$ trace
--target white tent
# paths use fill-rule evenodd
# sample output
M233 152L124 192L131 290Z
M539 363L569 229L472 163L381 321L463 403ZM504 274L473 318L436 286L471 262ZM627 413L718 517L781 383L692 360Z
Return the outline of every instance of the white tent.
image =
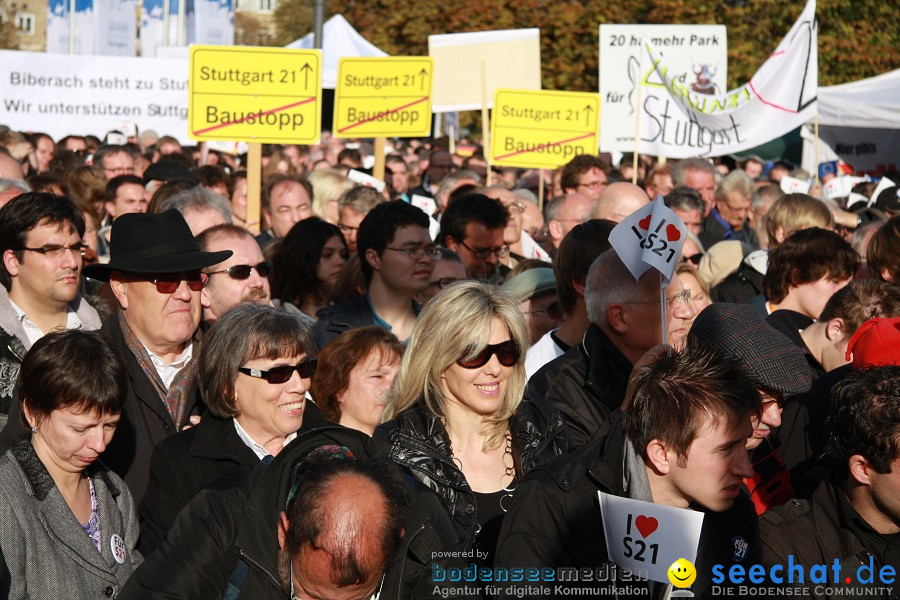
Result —
M342 15L335 15L323 24L323 53L322 88L334 89L337 82L338 62L341 57L384 57L389 55L370 43L358 33ZM309 34L288 44L285 48L308 49L314 48L314 33Z
M823 162L839 158L852 166L856 171L874 174L900 167L900 68L872 78L818 89L819 150L818 161ZM804 167L812 172L815 166L812 124L807 124L802 134L806 142L804 146Z

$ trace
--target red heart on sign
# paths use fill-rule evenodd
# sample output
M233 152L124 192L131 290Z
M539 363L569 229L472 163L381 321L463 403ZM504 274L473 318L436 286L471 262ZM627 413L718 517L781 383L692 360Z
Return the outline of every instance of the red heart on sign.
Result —
M635 524L638 530L644 538L648 537L651 534L658 528L658 522L656 518L640 515L635 520Z
M648 230L650 223L651 219L651 215L647 215L644 219L639 220L639 225L642 229L647 230Z
M666 229L667 239L671 242L678 241L681 237L681 233L675 225L669 224Z

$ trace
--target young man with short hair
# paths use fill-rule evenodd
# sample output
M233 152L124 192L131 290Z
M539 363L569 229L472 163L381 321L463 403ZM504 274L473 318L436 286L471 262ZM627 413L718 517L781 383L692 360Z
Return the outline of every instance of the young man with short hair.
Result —
M882 598L897 598L896 573L900 560L900 545L896 542L900 533L900 366L893 365L858 370L835 386L831 397L832 405L827 422L831 448L838 461L809 500L796 500L761 516L762 566L786 565L789 559L807 574L814 565L828 565L828 586L808 585L808 594L817 599L844 596L877 595ZM868 584L860 580L863 574L870 577ZM881 589L886 585L891 591Z
M367 325L377 325L393 333L402 341L411 335L419 310L413 298L428 288L435 261L439 254L429 234L427 214L414 206L398 200L379 204L372 209L360 223L357 241L357 251L368 291L361 297L348 302L323 308L317 314L318 319L313 329L315 340L321 350L343 331Z
M501 202L481 194L473 193L455 199L441 216L441 228L438 238L440 244L458 253L465 266L469 278L481 280L491 283L501 283L510 269L500 264L500 259L509 254L509 248L503 241L504 232L508 219L508 210Z
M705 347L690 346L679 354L669 347L636 375L631 402L592 437L582 449L533 469L518 487L502 525L496 565L507 568L598 568L612 560L608 554L597 492L674 507L702 511L704 518L696 560L697 580L690 588L697 597L710 597L712 566L720 562L727 569L738 561L754 564L759 551L756 535L757 519L751 503L742 489L742 480L752 472L744 443L750 432L750 417L760 410L759 394L736 365ZM650 582L649 598L663 597L667 585ZM562 582L553 589L566 588ZM514 586L507 596L514 597Z

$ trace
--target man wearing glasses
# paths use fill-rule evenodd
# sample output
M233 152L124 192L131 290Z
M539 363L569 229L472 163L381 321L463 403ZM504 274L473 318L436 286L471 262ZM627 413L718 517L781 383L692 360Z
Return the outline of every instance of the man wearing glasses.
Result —
M504 232L509 216L507 208L499 201L480 194L469 194L456 199L448 206L441 219L441 229L438 239L442 245L456 252L462 260L469 278L494 283L501 283L510 269L499 262L509 254L509 248L504 242Z
M92 164L102 169L107 181L117 176L134 174L134 159L131 153L123 146L108 144L99 147L94 153L92 159Z
M204 322L211 325L223 314L239 304L252 303L271 305L269 277L272 264L265 260L253 235L243 228L229 224L221 224L206 230L196 238L204 251L213 253L229 250L233 253L228 259L205 270L209 277L208 283L200 293Z
M82 241L85 224L80 210L68 199L46 193L29 192L17 196L0 210L0 249L3 261L0 276L3 288L0 292L0 417L0 425L5 425L21 360L33 343L51 331L63 328L99 329L100 316L79 294L79 278L85 246Z
M428 288L435 263L440 254L430 237L428 216L418 208L399 200L377 204L360 223L357 241L357 251L368 292L361 297L351 301L321 309L317 314L318 320L313 328L315 340L320 349L346 330L367 325L377 325L391 332L404 342L411 334L420 309L413 299Z
M633 365L649 350L661 342L660 275L653 269L636 281L613 249L601 253L590 267L584 285L584 297L589 325L581 342L559 357L547 363L529 379L526 395L535 400L541 398L549 402L561 412L565 418L570 450L584 445L622 405ZM665 290L667 334L664 342L680 351L684 346L688 323L696 313L690 302L690 293L675 276Z
M195 418L205 409L196 386L195 336L201 317L201 291L210 277L204 270L229 258L232 251L205 252L193 237L187 223L176 209L159 214L132 213L119 217L113 224L109 263L91 265L83 270L86 276L107 282L121 309L105 321L102 330L122 359L129 375L129 388L116 434L103 456L104 462L125 480L139 505L148 483L150 458L154 445L199 420Z

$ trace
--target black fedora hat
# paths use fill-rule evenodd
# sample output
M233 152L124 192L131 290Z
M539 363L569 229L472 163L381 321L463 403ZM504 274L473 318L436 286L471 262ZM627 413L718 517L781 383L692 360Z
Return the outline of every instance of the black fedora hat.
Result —
M194 238L186 221L176 209L171 209L159 214L133 213L123 215L115 220L111 228L110 261L105 264L93 264L82 269L85 276L107 282L112 271L140 274L162 274L196 270L220 263L232 255L232 251L204 252L200 244Z

